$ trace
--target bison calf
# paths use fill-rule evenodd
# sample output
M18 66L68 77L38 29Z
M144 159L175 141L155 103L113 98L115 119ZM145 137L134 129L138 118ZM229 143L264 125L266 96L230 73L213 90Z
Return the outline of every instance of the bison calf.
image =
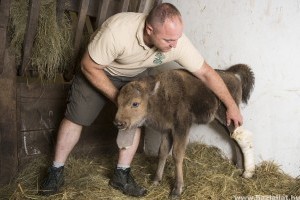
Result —
M118 97L118 110L116 115L115 122L119 129L123 130L134 129L143 125L149 126L163 133L159 153L159 160L154 182L157 183L161 181L166 159L172 147L173 147L172 153L176 167L176 181L173 189L171 193L172 197L176 197L180 196L183 186L183 178L182 165L190 128L192 123L203 124L209 123L216 120L222 124L227 130L231 137L235 140L243 154L244 161L243 165L244 169L243 176L248 179L253 175L255 166L252 144L252 136L250 132L240 127L236 129L232 126L226 126L226 108L213 92L209 89L197 78L190 73L184 70L171 70L152 76L135 81L129 83L122 88ZM247 103L254 85L254 76L250 68L247 65L239 64L233 66L226 70L217 70L217 71L227 86L231 94L238 105L242 102Z

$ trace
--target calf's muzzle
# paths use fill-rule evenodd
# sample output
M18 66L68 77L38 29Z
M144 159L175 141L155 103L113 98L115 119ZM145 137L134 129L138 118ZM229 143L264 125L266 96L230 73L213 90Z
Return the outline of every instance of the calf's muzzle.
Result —
M114 123L114 124L118 129L123 130L127 128L127 124L126 121L123 121L119 120L116 118L113 123Z

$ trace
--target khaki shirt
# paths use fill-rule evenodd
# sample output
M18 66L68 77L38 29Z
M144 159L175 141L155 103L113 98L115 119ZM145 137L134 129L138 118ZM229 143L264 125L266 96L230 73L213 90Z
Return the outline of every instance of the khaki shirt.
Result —
M150 48L144 43L143 37L143 33L145 25L146 14L140 13L126 12L128 13L120 13L113 16L104 22L100 29L97 30L92 37L91 41L88 46L88 51L91 58L98 64L105 66L105 70L114 76L120 76L133 77L150 67L155 67L167 62L174 61L181 65L184 68L192 72L200 69L204 61L203 57L184 34L182 36L178 41L176 48L172 48L169 52L160 52L156 47Z

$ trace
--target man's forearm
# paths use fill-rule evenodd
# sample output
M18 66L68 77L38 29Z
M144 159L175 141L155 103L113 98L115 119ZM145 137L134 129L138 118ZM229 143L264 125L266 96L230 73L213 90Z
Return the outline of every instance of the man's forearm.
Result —
M201 79L206 86L215 93L218 98L223 102L227 109L226 118L227 116L227 125L231 125L230 124L233 120L235 128L243 124L243 119L238 106L232 97L227 87L222 79L217 72L205 63L204 63L201 69L195 72L194 75Z
M101 65L94 62L90 57L88 52L85 52L85 53L81 62L81 69L83 73L90 83L109 99L116 104L116 100L118 92L118 90L107 76L104 71L104 66Z
M212 73L206 78L205 79L205 85L211 89L225 105L227 108L227 109L231 107L232 106L237 106L230 93L229 92L227 87L224 82L218 74L213 70L212 71L208 73Z
M232 106L236 106L236 104L231 95L229 92L227 87L222 79L215 70L207 66L202 66L206 68L204 69L202 69L201 73L198 72L194 73L198 78L202 80L205 85L216 94L219 99L224 103L227 108L228 108Z
M97 88L100 92L113 102L116 103L117 93L118 95L118 90L113 84L109 78L108 78L103 69L95 69L87 71L84 67L82 67L82 71L83 73L92 85Z

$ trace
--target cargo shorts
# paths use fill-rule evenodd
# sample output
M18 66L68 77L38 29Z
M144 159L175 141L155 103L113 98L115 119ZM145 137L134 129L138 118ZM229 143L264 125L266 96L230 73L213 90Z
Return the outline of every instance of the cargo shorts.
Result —
M83 72L79 72L75 76L71 87L69 92L69 96L67 102L67 106L65 114L65 118L75 123L83 126L87 126L91 125L107 102L111 100L106 97L88 81L82 73ZM115 86L115 87L119 89L127 83L129 82L148 75L148 69L140 74L134 77L111 76L107 71L105 73Z

